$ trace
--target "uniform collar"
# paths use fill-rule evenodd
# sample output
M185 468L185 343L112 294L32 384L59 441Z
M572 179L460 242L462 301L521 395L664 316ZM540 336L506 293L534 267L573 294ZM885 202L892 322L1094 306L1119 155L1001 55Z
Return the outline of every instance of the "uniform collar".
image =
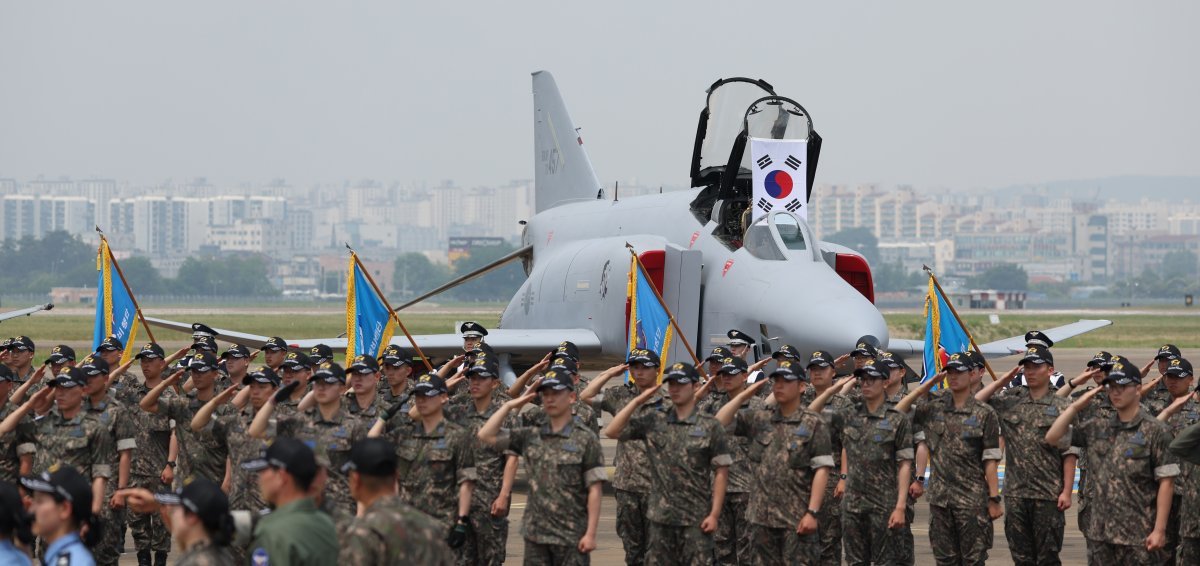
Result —
M694 407L690 415L686 418L682 420L678 419L676 411L673 406L670 409L666 410L666 421L671 424L689 424L687 425L695 424L698 420L700 414L698 408Z
M801 406L789 416L783 416L780 406L776 405L772 410L771 417L772 422L780 422L793 423L801 421L806 411L805 407Z
M1119 416L1119 412L1114 410L1111 417L1114 428L1127 430L1136 428L1140 426L1143 420L1146 420L1149 415L1144 408L1139 407L1138 411L1132 419L1128 422L1121 422Z
M339 424L349 418L353 418L350 414L347 405L347 400L339 398L339 407L332 419L328 420L324 418L318 404L309 409L310 414L313 418L314 424Z
M564 426L562 430L558 432L554 432L551 427L548 417L546 423L541 427L541 436L558 436L566 438L570 437L574 427L574 419L572 419Z
M72 531L56 540L47 547L44 556L49 557L53 557L63 552L65 548L74 544L83 545L78 534Z

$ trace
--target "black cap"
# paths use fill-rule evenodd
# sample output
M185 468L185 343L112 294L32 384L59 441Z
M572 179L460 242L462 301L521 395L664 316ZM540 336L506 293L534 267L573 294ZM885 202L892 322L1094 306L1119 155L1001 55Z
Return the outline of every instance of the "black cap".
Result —
M0 481L0 532L15 533L27 530L32 522L32 517L25 509L19 491L15 485L6 481Z
M971 370L973 367L973 362L970 356L965 352L958 352L951 355L948 360L943 366L943 369L949 371L956 371L963 372Z
M0 363L0 382L5 381L16 381L16 376L12 370L6 365Z
M197 339L204 336L211 337L219 336L219 332L202 323L193 323L191 326L193 333L193 339Z
M193 341L192 348L193 350L199 352L207 352L215 355L219 349L216 340L210 336L200 336Z
M487 335L488 331L483 326L476 322L470 321L466 321L460 327L460 332L464 338L467 337L482 337Z
M1047 364L1054 365L1053 355L1048 347L1034 345L1027 348L1024 355L1021 360L1021 363L1030 362L1038 364Z
M374 477L385 477L393 475L397 472L398 464L397 450L393 444L382 438L366 438L355 443L351 448L348 461L342 466L342 472L356 471L361 474Z
M9 350L13 339L12 337L8 337L3 340L0 344L0 350Z
M1142 380L1140 370L1129 360L1123 356L1117 355L1112 360L1112 364L1103 383L1112 383L1116 385L1141 384Z
M263 344L262 350L268 352L284 350L288 350L288 345L284 339L280 337L271 337Z
M1026 346L1040 346L1048 349L1054 345L1054 341L1041 331L1035 330L1031 330L1025 334Z
M748 371L748 364L744 358L734 356L732 357L728 357L721 360L722 365L718 371L717 374L739 375Z
M472 362L466 372L468 376L479 376L489 378L499 378L499 368L497 363L486 358L479 358Z
M556 391L568 390L573 388L573 383L570 377L555 371L546 371L542 380L538 385L536 391L540 392L546 389L550 389Z
M353 360L348 369L349 373L363 374L363 375L376 373L380 370L378 362L374 357L363 355L358 355Z
M76 359L76 353L70 346L64 345L56 345L52 350L50 355L48 356L47 361L52 364L59 364L77 360Z
M97 352L114 351L124 351L124 346L121 340L114 336L110 336L105 338L96 349ZM16 339L14 339L13 348L16 348Z
M393 345L389 345L384 351L380 359L381 365L387 365L397 367L405 365L413 365L411 355L401 347Z
M551 363L548 369L568 374L578 374L578 367L575 359L564 355L562 356L555 356L551 361Z
M262 452L258 458L246 461L242 465L243 469L250 471L259 471L268 467L274 467L287 472L296 478L302 484L308 485L315 478L317 471L317 464L314 452L310 446L299 440L291 437L278 437Z
M1182 354L1178 347L1172 344L1166 344L1160 347L1154 359L1157 360L1163 359L1172 360L1182 358Z
M798 349L790 345L782 345L778 351L772 353L771 357L776 360L783 359L787 359L795 361L799 361L800 357Z
M868 360L862 367L854 370L854 376L863 380L880 379L887 379L888 375L885 369L874 360Z
M1193 376L1193 368L1188 360L1181 358L1170 360L1167 370L1165 371L1165 375L1170 376L1183 378Z
M830 352L823 350L817 350L812 353L806 366L806 368L810 368L814 366L825 367L831 367L835 362L835 358Z
M92 486L90 481L72 466L55 463L46 471L36 476L29 476L21 478L21 483L27 490L52 494L57 500L71 501L75 517L85 519L91 517L92 499Z
M907 369L903 357L890 352L881 352L876 359L876 365L889 372L896 369Z
M249 385L252 383L260 383L269 384L276 387L280 385L281 381L280 377L268 366L261 366L246 374L242 381L242 385Z
M230 510L228 498L219 485L206 478L193 476L184 481L184 486L175 492L155 493L155 500L164 505L179 505L196 515L209 521L228 514Z
M346 375L344 369L339 365L333 362L324 362L317 367L313 374L309 379L310 382L337 383L346 384Z
M580 359L580 354L577 345L569 341L562 341L555 351L555 356L565 356L570 358L577 363Z
M659 367L661 362L658 354L651 350L643 348L636 348L631 350L627 359L627 363L632 366L637 365L648 367Z
M483 354L494 354L494 349L490 345L485 342L481 342L472 349L465 353L469 356L477 356Z
M433 397L449 392L445 382L441 377L434 373L426 373L420 377L413 386L412 395L416 396Z
M106 374L110 371L110 365L98 356L88 355L78 366L85 376L90 377Z
M985 358L980 353L973 350L969 350L965 353L970 360L973 367L977 369L982 369L986 367Z
M323 344L317 344L311 348L308 357L312 365L318 365L333 360L333 351L330 346Z
M710 354L705 359L705 361L720 361L725 358L733 356L732 352L724 346L718 346L713 348Z
M204 372L218 370L218 360L211 352L199 352L192 355L189 360L187 370L194 372Z
M788 360L785 360L778 363L777 367L769 376L770 379L779 378L789 381L806 380L806 373L799 363Z
M668 368L663 377L664 382L669 381L688 384L701 382L699 373L693 365L685 362L677 362Z
M165 352L163 348L156 343L151 342L144 345L141 349L138 354L135 355L135 359L165 359Z
M63 370L51 381L49 385L55 387L81 387L86 385L87 377L81 368L77 367L70 367Z
M876 346L869 341L862 339L860 339L851 353L852 356L860 356L875 357L878 352Z
M225 352L221 354L221 358L229 358L242 359L250 357L251 353L246 346L239 344L232 344Z
M312 367L313 363L308 356L301 352L288 352L284 360L281 365L281 367L291 369L302 369Z
M729 346L740 345L751 345L755 344L755 340L749 335L737 329L732 329L727 332L728 344Z
M1111 364L1112 356L1111 354L1105 351L1099 351L1087 362L1086 366L1090 368L1096 367L1101 368L1105 368Z
M35 351L36 349L35 345L32 339L27 336L18 336L13 338L9 345L8 349L11 351Z

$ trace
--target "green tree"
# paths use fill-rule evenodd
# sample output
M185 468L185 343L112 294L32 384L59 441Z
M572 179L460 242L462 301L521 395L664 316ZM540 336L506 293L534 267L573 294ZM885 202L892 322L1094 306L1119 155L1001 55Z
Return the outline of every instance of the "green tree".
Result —
M159 295L168 293L166 281L146 257L131 257L120 261L120 267L127 281L135 295Z
M430 290L448 281L451 277L451 270L447 267L433 263L425 255L418 253L408 253L395 258L393 284L402 297L411 297Z
M872 266L880 265L881 259L878 248L878 240L870 230L863 227L841 230L824 239L826 241L845 246L860 253L868 262Z
M1171 279L1177 277L1194 277L1197 273L1200 262L1194 252L1187 250L1178 250L1167 253L1164 257L1161 266L1162 275L1164 279Z
M992 289L1024 291L1029 289L1028 273L1019 265L1006 263L994 266L978 276L969 279L968 283L971 287Z
M255 255L244 257L202 258L188 257L181 266L176 279L170 282L169 289L176 294L214 296L272 296L280 293L269 281L266 261L263 257Z
M26 236L17 241L6 241L0 248L0 263L9 268L0 272L0 284L7 293L48 293L53 286L94 286L96 281L95 260L96 249L64 231L55 231L47 234L41 239Z
M461 300L489 301L509 299L516 293L526 276L519 262L513 262L446 292L449 296ZM495 261L500 258L513 252L515 248L506 242L499 246L488 248L473 249L470 256L459 260L454 266L454 276L459 277Z

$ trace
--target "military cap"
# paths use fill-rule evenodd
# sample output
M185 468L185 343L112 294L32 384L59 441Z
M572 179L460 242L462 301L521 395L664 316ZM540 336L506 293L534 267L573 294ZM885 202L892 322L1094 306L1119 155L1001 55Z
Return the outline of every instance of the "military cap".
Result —
M1161 346L1154 359L1157 360L1163 359L1172 360L1177 359L1182 357L1181 352L1178 347L1172 344L1166 344Z
M0 363L0 382L7 381L16 381L16 376L12 370L6 365Z
M643 348L636 348L630 351L627 361L628 365L635 365L647 367L659 367L661 363L658 353L651 350Z
M121 340L114 336L108 336L102 340L96 349L97 352L114 351L124 351L124 345ZM13 347L16 348L16 342L14 341Z
M380 369L377 361L374 357L363 355L359 355L354 358L348 369L349 372L363 375L377 373Z
M320 364L309 379L310 382L334 383L346 384L346 375L344 369L338 364L331 362L325 362Z
M722 365L718 371L718 374L738 375L748 371L748 363L743 358L734 356L725 358L722 361Z
M50 355L48 356L47 361L52 364L59 364L77 360L76 359L76 353L70 346L64 345L56 345L52 350Z
M487 335L488 331L483 326L476 322L470 321L466 321L460 327L460 332L464 338L469 337L482 337Z
M951 355L946 363L943 365L943 369L950 371L964 372L972 369L973 365L972 361L966 352L959 352Z
M189 359L187 370L194 372L202 372L213 371L218 369L218 360L211 352L198 352Z
M288 348L287 342L281 337L271 337L266 341L262 347L263 351L270 352L283 350L287 350Z
M499 378L499 373L498 364L489 360L481 358L476 360L471 363L466 372L468 376L478 376L490 378Z
M1193 376L1193 368L1188 360L1181 358L1171 360L1165 373L1166 376L1183 378Z
M835 361L834 357L830 352L823 350L817 350L812 353L808 362L805 368L810 368L814 366L825 367L829 367L833 365Z
M876 359L876 365L883 368L887 371L898 369L906 369L905 361L900 355L889 352L881 352Z
M135 355L135 359L165 359L165 352L163 348L156 343L151 342L144 345L139 352Z
M0 350L7 350L10 348L13 338L9 337L3 340L0 344Z
M1090 368L1096 367L1097 368L1106 368L1111 363L1112 355L1105 351L1099 351L1087 362L1086 366Z
M27 336L18 336L13 338L8 347L10 351L35 351L35 345L32 339Z
M1053 355L1048 347L1034 345L1027 348L1021 360L1021 363L1030 362L1037 364L1054 364Z
M555 351L555 356L565 356L570 358L576 362L580 361L580 354L577 345L570 341L562 341Z
M986 367L985 359L984 356L974 350L967 350L965 353L970 361L972 366L978 369L982 369Z
M179 505L196 515L211 522L222 516L229 514L230 510L228 498L219 485L204 477L188 477L181 488L172 492L163 492L155 494L155 500L164 505Z
M290 352L285 356L285 360L282 362L281 367L289 369L300 369L312 367L313 363L308 356L301 352Z
M547 371L542 380L538 385L536 391L539 392L548 389L555 391L562 391L572 389L573 385L571 379L567 376L554 371Z
M269 384L276 387L280 385L281 381L280 377L268 366L261 366L246 374L242 381L242 385L249 385L253 383L260 383Z
M64 387L68 388L85 386L87 381L87 376L80 367L70 367L63 370L48 384L53 387Z
M249 460L242 464L243 469L250 471L260 471L270 466L286 472L293 476L303 484L308 484L314 479L317 473L317 462L313 449L300 440L290 437L279 437L262 452L258 458Z
M0 481L0 532L10 533L14 534L29 529L33 519L31 514L26 511L19 492L15 485L6 481Z
M883 379L887 379L888 376L883 367L877 364L877 360L868 360L862 367L854 370L854 376L862 380Z
M388 365L397 367L405 365L413 365L412 359L409 353L399 346L389 345L382 354L380 361L382 365Z
M718 346L713 348L710 354L705 359L705 361L720 361L725 358L733 356L732 352L727 348L723 346Z
M774 371L768 377L772 379L780 378L786 381L794 381L806 379L806 373L799 363L788 360L785 360L780 362Z
M568 374L578 374L578 367L576 361L572 358L565 356L555 356L552 360L548 369Z
M772 353L771 357L776 360L785 359L796 361L800 359L798 349L790 345L782 345L778 351Z
M1025 334L1026 346L1040 346L1048 349L1054 345L1054 341L1041 331L1035 330L1031 330Z
M199 352L207 352L215 355L219 349L216 340L210 336L202 336L195 339L192 345L192 350Z
M1103 382L1118 385L1125 385L1133 383L1141 385L1142 381L1140 370L1129 360L1123 356L1117 355L1112 360L1112 364Z
M664 382L673 382L687 384L700 382L700 376L695 367L691 364L683 362L677 362L668 369L663 377Z
M324 344L317 344L311 348L308 356L311 360L312 364L318 365L332 360L333 356L333 352L332 348Z
M412 394L416 396L432 397L447 393L448 391L445 381L441 377L434 373L426 373L420 377L413 386Z
M737 329L732 329L727 332L728 343L727 341L728 346L747 345L753 345L755 341L751 336Z
M481 342L470 350L465 353L469 356L473 356L478 355L482 353L490 354L494 354L494 350L488 343Z
M863 339L860 339L851 353L852 356L859 356L874 357L877 355L878 351L875 345L868 341Z
M387 477L396 473L398 466L397 450L392 443L383 438L366 438L355 443L351 448L348 461L342 466L342 472L356 471L361 474L374 477Z
M193 331L193 339L197 339L204 336L213 337L219 336L218 332L205 324L196 322L192 324L191 327Z
M58 501L70 501L76 517L80 519L90 518L92 505L92 486L90 481L74 467L56 462L38 476L21 477L21 483L27 490L51 494Z
M239 344L232 344L225 352L221 354L221 358L229 358L240 359L249 358L251 354L249 350L246 346Z
M110 366L105 360L97 356L88 355L78 366L85 376L90 377L106 374L110 371Z

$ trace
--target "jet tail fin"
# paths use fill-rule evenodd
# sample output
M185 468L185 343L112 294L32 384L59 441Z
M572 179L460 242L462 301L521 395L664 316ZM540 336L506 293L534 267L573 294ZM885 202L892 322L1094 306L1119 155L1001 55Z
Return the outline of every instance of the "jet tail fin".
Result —
M533 85L535 132L535 212L539 212L565 202L594 199L602 188L583 147L582 139L568 113L553 76L547 70L533 73Z

